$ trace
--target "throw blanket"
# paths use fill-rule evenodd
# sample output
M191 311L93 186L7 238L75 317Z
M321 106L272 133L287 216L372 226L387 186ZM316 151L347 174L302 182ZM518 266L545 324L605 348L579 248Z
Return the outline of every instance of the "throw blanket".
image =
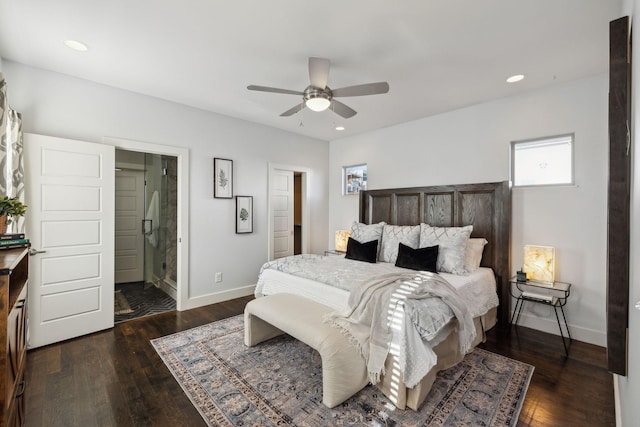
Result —
M462 354L466 354L470 349L476 334L472 319L464 303L460 300L454 287L438 274L427 272L410 272L383 275L361 284L352 291L349 298L349 309L343 313L333 312L326 316L325 321L342 330L366 360L370 382L377 384L384 373L384 364L390 349L394 330L403 331L400 341L400 361L405 385L410 388L416 385L437 362L437 358L430 345L424 345L420 332L412 320L420 309L420 300L436 297L450 307L458 321L459 344Z

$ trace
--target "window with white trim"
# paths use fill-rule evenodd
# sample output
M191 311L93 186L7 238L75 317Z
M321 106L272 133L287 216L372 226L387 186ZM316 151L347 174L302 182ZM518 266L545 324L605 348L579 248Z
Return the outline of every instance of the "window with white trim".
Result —
M574 134L563 135L523 141L515 141L511 143L511 179L514 186L574 185L574 172L573 149Z

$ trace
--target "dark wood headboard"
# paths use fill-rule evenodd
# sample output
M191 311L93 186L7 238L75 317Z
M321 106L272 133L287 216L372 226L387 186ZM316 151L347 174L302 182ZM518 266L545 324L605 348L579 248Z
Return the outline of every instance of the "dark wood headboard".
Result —
M497 317L502 325L508 324L510 315L510 304L509 279L512 273L510 264L511 252L511 187L509 181L502 182L419 187L392 189L370 190L360 192L360 222L371 224L383 221L395 225L414 225L425 223L434 226L458 226L473 225L472 237L484 237L489 241L484 250L481 265L493 269L496 276L500 306Z

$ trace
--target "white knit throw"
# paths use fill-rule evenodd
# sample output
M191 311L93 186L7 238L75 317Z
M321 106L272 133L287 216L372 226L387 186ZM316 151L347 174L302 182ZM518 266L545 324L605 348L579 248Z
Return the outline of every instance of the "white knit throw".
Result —
M434 297L440 297L452 310L458 321L459 344L462 354L466 354L470 349L476 334L472 319L464 303L458 296L454 287L438 274L427 272L417 271L413 272L385 274L363 283L353 289L349 298L349 307L344 313L334 312L330 313L325 317L325 321L342 330L366 360L369 378L372 384L377 384L384 373L384 366L392 341L394 329L403 329L402 348L413 350L401 357L404 381L406 387L412 387L418 383L437 362L437 357L429 345L424 345L419 332L414 326L402 307L409 303L415 307L420 299ZM399 323L405 324L404 329Z

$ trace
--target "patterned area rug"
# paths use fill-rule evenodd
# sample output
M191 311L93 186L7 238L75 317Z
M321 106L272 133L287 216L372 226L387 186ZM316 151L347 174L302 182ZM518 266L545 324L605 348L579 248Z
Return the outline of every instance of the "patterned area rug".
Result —
M330 409L322 404L321 360L318 353L304 344L288 336L278 337L250 348L244 346L243 316L237 316L150 341L156 350L209 426L349 426L360 425L383 426L505 426L516 425L533 370L532 366L480 349L474 349L459 365L440 373L429 395L419 410L397 410L377 388L369 386L336 408Z

